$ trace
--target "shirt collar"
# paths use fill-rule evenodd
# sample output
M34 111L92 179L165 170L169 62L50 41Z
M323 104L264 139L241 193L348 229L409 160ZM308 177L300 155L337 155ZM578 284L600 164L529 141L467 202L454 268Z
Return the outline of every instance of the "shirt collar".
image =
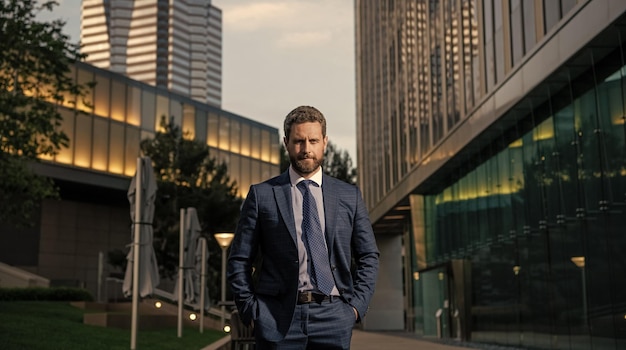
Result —
M305 178L296 173L290 164L289 170L289 174L291 185L293 186L297 185L300 181L305 180ZM320 167L317 172L308 179L314 182L321 188L322 184L323 172L321 167Z

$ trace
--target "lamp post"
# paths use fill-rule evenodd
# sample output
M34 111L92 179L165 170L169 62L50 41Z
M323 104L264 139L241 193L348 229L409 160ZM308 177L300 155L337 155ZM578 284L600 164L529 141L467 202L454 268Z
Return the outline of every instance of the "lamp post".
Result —
M223 331L225 324L225 319L226 285L226 251L230 244L234 236L234 233L217 233L213 235L222 249L222 270L221 293L221 327Z

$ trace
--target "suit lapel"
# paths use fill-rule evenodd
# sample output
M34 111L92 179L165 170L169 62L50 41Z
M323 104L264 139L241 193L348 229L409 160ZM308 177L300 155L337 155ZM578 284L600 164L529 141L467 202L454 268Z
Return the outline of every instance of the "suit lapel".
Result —
M292 238L295 245L297 246L297 236L295 226L295 221L293 213L293 205L291 199L291 186L288 172L284 172L279 180L279 183L273 187L276 202L281 216L286 225L290 235Z
M326 175L323 175L322 189L324 201L324 206L326 241L328 246L329 254L332 254L335 234L336 234L336 217L338 209L338 204L339 198L337 195L337 191L334 190L333 185L332 178Z

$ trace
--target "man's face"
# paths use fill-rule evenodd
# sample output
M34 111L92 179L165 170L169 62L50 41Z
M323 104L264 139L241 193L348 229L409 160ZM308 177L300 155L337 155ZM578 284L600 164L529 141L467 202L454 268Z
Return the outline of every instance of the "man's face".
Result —
M306 178L315 173L322 164L325 150L328 138L323 136L321 124L317 122L306 122L304 123L294 124L291 129L290 135L284 139L285 147L289 155L291 165L298 174Z

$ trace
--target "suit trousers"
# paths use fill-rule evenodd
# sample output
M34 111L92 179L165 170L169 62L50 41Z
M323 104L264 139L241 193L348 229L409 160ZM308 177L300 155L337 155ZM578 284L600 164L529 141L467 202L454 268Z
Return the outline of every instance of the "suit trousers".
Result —
M355 324L355 315L352 307L339 297L332 297L331 300L296 305L294 315L288 332L283 340L279 342L269 342L263 339L256 338L256 350L272 349L279 350L318 350L338 349L349 350L352 334L352 330Z

